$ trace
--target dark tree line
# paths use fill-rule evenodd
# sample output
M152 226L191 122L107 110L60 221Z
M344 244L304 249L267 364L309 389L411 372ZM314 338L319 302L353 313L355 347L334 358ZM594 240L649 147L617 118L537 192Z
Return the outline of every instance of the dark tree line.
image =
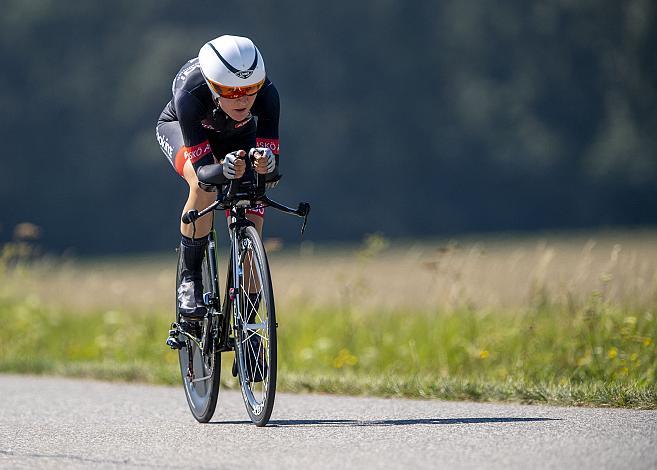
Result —
M431 236L468 232L574 228L657 223L657 36L653 1L489 2L484 0L432 2L373 1L359 2L183 2L164 0L93 2L81 1L5 0L0 18L0 102L3 145L0 175L0 241L11 239L14 225L27 220L42 227L42 244L55 252L72 247L83 253L159 250L174 246L185 187L162 156L154 138L154 122L169 97L171 81L178 68L209 39L223 33L250 35L259 46L282 99L281 154L283 181L275 196L290 202L307 198L315 206L308 237L315 240L359 239L366 233L380 231L389 236ZM272 213L268 218L268 234L296 239L296 223Z

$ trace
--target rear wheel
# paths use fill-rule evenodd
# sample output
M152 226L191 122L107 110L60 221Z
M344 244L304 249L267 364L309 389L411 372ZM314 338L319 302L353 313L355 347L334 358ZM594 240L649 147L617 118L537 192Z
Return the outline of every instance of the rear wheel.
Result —
M213 416L216 406L220 384L221 360L221 355L216 349L215 344L212 340L205 355L199 344L205 332L206 339L212 336L213 323L213 307L208 307L208 316L193 327L190 332L199 342L194 341L183 335L179 335L179 340L184 341L185 347L179 350L179 360L183 386L190 410L197 421L204 423L209 421ZM205 252L202 268L202 280L205 292L211 291L211 278L209 266L208 251ZM176 280L176 286L180 286L182 264L179 256ZM180 324L180 315L176 307L176 322Z
M239 288L240 302L233 302L233 309L235 332L235 348L239 382L247 412L255 425L264 426L269 421L274 405L276 387L277 355L276 325L274 299L268 263L264 249L257 231L252 227L247 227L243 230L239 245Z

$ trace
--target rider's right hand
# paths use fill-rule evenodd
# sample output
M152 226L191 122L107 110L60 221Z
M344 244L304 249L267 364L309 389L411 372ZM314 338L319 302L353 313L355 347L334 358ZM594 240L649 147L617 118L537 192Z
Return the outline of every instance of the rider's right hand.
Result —
M244 158L246 154L245 150L240 150L234 152L228 153L225 157L222 163L223 167L223 172L224 176L228 179L238 179L242 177L246 169L246 163Z

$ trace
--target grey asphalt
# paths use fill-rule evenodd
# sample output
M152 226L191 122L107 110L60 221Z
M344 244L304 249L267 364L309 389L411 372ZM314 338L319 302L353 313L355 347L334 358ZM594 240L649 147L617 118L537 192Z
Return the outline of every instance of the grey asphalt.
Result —
M340 470L353 468L657 468L657 411L576 408L329 396L278 394L270 426L258 429L249 422L239 393L221 390L218 408L211 424L197 424L188 411L181 387L152 386L43 377L0 375L0 468L239 468L327 468Z

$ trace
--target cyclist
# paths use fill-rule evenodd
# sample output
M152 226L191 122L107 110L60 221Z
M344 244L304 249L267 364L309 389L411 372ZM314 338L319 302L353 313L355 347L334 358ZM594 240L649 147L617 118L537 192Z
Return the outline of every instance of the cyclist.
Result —
M264 61L258 49L249 38L223 35L204 44L197 57L188 61L175 76L172 87L173 98L167 103L158 120L156 128L157 141L173 168L189 185L189 194L182 212L206 207L214 201L216 195L199 187L199 180L218 185L250 175L251 170L245 161L245 156L253 157L255 170L274 185L278 178L279 125L279 96L275 86L266 75ZM182 264L181 283L178 287L178 309L183 321L191 322L201 319L207 313L202 299L201 266L212 224L212 212L196 220L195 226L180 224L181 238L180 246ZM261 235L263 226L264 208L249 210L247 216ZM249 294L252 311L249 316L254 315L258 308L257 294Z

